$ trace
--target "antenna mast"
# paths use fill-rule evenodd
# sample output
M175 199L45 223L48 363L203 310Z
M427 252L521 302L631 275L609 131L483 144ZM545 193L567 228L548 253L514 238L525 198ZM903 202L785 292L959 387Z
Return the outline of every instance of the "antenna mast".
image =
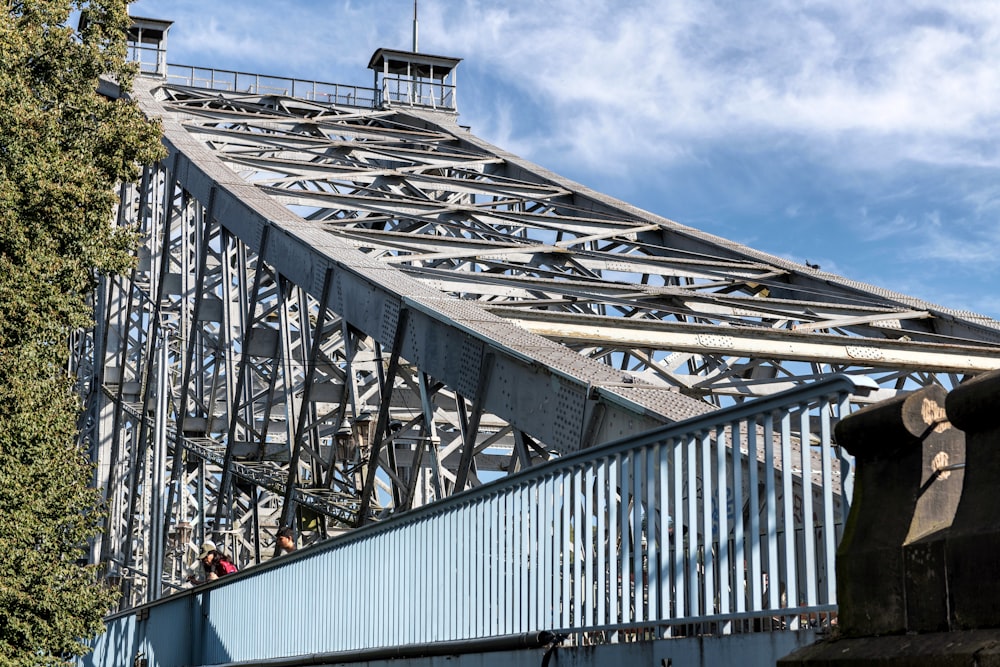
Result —
M414 53L418 52L418 26L417 13L418 9L417 4L417 0L414 0L413 7L413 51Z

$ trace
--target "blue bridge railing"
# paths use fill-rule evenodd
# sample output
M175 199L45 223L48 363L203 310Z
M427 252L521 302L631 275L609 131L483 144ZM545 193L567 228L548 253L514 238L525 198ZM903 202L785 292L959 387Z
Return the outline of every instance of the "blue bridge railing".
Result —
M865 378L835 377L562 458L194 589L113 616L87 664L112 665L118 656L143 654L156 665L213 664L488 638L554 630L578 645L683 636L793 629L832 623L837 608L833 556L848 509L850 463L831 440L832 424L849 410L849 396L866 393L876 385Z

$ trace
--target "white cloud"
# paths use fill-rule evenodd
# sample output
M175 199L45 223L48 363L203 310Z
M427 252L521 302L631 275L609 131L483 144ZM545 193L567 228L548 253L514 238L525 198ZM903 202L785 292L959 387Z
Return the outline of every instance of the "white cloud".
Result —
M835 260L814 258L816 246L845 265L859 266L851 255L862 250L868 259L882 245L899 274L926 281L961 281L973 271L996 278L1000 189L992 175L1000 163L1000 15L992 0L904 0L888 3L835 0L631 0L623 4L594 0L421 0L420 51L464 58L458 73L461 121L496 145L602 190L629 198L658 213L754 244L833 267ZM413 0L257 1L139 0L133 13L173 19L170 61L366 85L368 58L377 47L409 48Z
M878 243L895 253L904 254L903 261L914 266L933 261L946 270L949 265L965 273L979 273L983 275L1000 271L1000 264L996 260L996 250L1000 245L1000 228L993 220L985 221L963 218L946 218L937 210L926 211L916 216L907 216L900 213L891 218L870 215L863 209L852 225L860 243Z
M231 69L253 67L254 72L325 80L340 83L364 83L368 81L365 68L372 53L381 46L408 48L410 24L402 11L399 19L390 11L385 11L387 5L402 9L411 5L404 0L319 2L302 0L270 0L266 2L223 0L206 3L199 0L139 0L129 9L133 15L153 16L175 21L170 33L168 56L171 62L180 62L178 57L199 59L185 64Z
M915 221L899 214L890 219L886 219L878 216L869 216L867 209L863 207L854 222L854 227L860 239L864 242L868 243L881 241L895 237L911 235L917 231L918 225Z
M915 259L950 263L961 267L964 271L984 274L998 274L997 249L1000 245L1000 232L995 225L958 228L939 228L929 227L923 230L922 243L918 244L915 250Z
M624 11L619 4L564 1L540 3L469 0L459 7L445 2L424 34L483 69L491 68L531 97L544 103L553 121L544 125L545 145L561 146L593 167L617 170L623 160L668 161L686 157L695 143L792 134L803 141L844 149L836 157L848 165L887 164L905 160L952 164L997 164L994 130L1000 123L1000 15L986 2L949 3L783 2L634 2ZM874 142L880 147L875 157L865 148Z
M544 4L526 0L440 0L421 3L420 50L463 57L469 70L488 71L543 110L546 118L534 123L521 120L506 138L562 153L593 168L618 173L624 164L681 163L714 144L735 141L769 143L789 136L802 151L815 151L828 163L878 168L909 160L938 165L1000 165L1000 67L1000 14L988 0L943 3L920 0L873 4L859 0L763 0L753 3L716 0L638 0L624 4L590 0L553 0ZM267 73L364 83L366 58L379 46L409 47L412 14L410 0L223 2L140 0L132 12L174 19L171 50L212 60L187 64L237 67L243 64ZM480 118L469 119L486 127L502 126L485 108L474 107Z

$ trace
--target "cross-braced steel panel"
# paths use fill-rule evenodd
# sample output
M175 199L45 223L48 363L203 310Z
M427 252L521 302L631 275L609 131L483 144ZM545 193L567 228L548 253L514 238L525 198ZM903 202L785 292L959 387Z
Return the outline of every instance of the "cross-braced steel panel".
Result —
M873 375L889 390L928 383L927 373L960 375L996 367L1000 329L988 318L953 311L770 256L629 207L540 170L476 139L445 114L376 112L363 114L265 96L227 100L188 89L167 91L164 107L194 114L183 126L235 172L322 230L441 292L469 301L528 330L568 344L591 357L720 405L724 396L759 395L830 370Z
M123 187L118 223L136 228L144 242L133 275L108 278L98 296L99 326L78 348L97 359L90 366L89 431L109 500L108 530L96 555L115 566L133 602L161 594L148 579L178 586L197 542L212 536L246 564L272 557L277 526L294 524L306 542L447 496L536 462L834 373L868 375L882 386L868 401L931 383L951 387L969 374L1000 367L1000 324L789 262L664 219L584 188L485 143L457 124L454 114L407 108L359 109L274 95L222 92L141 79L134 95L149 115L162 118L170 158L145 170L141 183Z

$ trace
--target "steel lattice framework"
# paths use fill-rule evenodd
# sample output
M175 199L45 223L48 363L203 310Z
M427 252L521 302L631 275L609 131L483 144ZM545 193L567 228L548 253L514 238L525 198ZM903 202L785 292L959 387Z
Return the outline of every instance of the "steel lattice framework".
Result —
M77 336L78 371L88 408L84 434L99 464L98 483L107 490L108 530L94 552L123 583L126 605L161 595L150 580L178 586L196 543L213 535L245 564L273 556L275 527L293 523L307 542L450 495L540 461L834 373L867 375L881 386L867 401L932 383L952 387L970 374L1000 367L1000 324L982 316L950 310L769 255L640 210L576 184L489 145L458 124L455 112L411 105L347 106L255 91L240 93L169 84L166 79L142 77L132 93L149 116L162 119L169 158L145 169L141 182L122 186L117 224L137 229L143 242L133 274L107 278L96 296L97 327Z

